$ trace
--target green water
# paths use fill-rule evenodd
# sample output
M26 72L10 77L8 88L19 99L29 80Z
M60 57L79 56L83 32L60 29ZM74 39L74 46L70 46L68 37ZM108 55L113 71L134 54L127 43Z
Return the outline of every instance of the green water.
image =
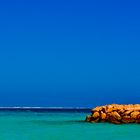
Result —
M85 119L86 113L46 113L24 112L14 112L16 113L6 112L1 112L0 115L0 140L102 140L131 140L129 139L138 140L140 137L140 126L139 124L135 124L127 125L129 124L121 125L117 125L105 123L101 123L95 124L87 123L83 121L81 121Z

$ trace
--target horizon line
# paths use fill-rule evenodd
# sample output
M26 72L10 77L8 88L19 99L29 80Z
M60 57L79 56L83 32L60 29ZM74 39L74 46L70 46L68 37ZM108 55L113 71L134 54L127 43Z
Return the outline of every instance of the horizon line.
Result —
M17 106L7 107L9 106L5 107L0 106L0 109L91 109L91 107L41 107L37 106L33 107L27 106Z

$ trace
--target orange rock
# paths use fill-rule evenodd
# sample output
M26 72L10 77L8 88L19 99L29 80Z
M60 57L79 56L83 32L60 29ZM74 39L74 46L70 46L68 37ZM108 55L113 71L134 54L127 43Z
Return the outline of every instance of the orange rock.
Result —
M100 116L99 112L94 112L92 116L95 118L99 117Z
M118 113L115 111L116 112L112 112L111 115L113 117L118 120L121 120L122 117L118 114L120 113Z
M106 106L103 106L102 108L102 112L105 113L106 111Z
M136 111L140 111L140 106L135 106L134 109Z
M106 113L106 120L109 120L110 114L111 113Z
M91 116L89 115L86 116L86 121L89 122L90 122L91 118Z
M138 123L140 123L140 115L138 115L136 121Z
M127 123L129 123L131 118L129 117L131 116L123 116L122 121L122 122Z
M131 118L136 119L137 117L140 113L139 111L135 111L131 113Z
M110 108L107 108L106 112L109 113L113 111L114 111L113 107L108 107Z
M128 110L124 112L123 115L127 116L125 115L131 115L129 114L133 111L130 110Z
M98 106L96 108L92 109L92 112L96 112L97 111L98 112L103 108Z
M122 109L117 111L119 114L123 114L125 111L126 110Z
M124 113L125 110L123 105L118 105L117 108L117 112L121 114Z
M131 123L135 122L135 119L134 119L129 116L123 116L122 121L122 122L127 123Z
M101 112L101 118L102 120L106 119L106 115L107 117L106 113Z

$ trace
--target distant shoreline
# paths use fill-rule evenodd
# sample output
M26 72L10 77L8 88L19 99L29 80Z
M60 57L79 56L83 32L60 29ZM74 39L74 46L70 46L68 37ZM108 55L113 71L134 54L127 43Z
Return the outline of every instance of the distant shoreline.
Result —
M53 113L57 112L61 112L59 113L63 112L61 113L66 112L75 112L73 113L79 112L83 112L87 113L91 112L91 108L81 107L0 107L0 111L10 111L25 112L23 111L27 112L25 111L30 112L53 112L51 113L55 112Z

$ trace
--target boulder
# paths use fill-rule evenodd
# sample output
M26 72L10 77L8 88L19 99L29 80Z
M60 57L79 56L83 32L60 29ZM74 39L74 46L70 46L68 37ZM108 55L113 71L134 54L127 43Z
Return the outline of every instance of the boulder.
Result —
M102 120L106 119L106 115L107 117L106 113L102 112L101 113L101 118Z
M94 112L92 116L92 117L97 118L100 116L99 112Z
M124 116L131 115L129 114L133 111L130 110L128 110L124 112L123 114Z
M129 116L123 116L122 121L124 123L133 123L137 121Z
M111 115L113 117L118 120L122 120L120 119L122 118L119 113L115 111L116 112L112 112Z
M135 111L130 114L131 118L136 119L137 117L140 113L139 111Z

